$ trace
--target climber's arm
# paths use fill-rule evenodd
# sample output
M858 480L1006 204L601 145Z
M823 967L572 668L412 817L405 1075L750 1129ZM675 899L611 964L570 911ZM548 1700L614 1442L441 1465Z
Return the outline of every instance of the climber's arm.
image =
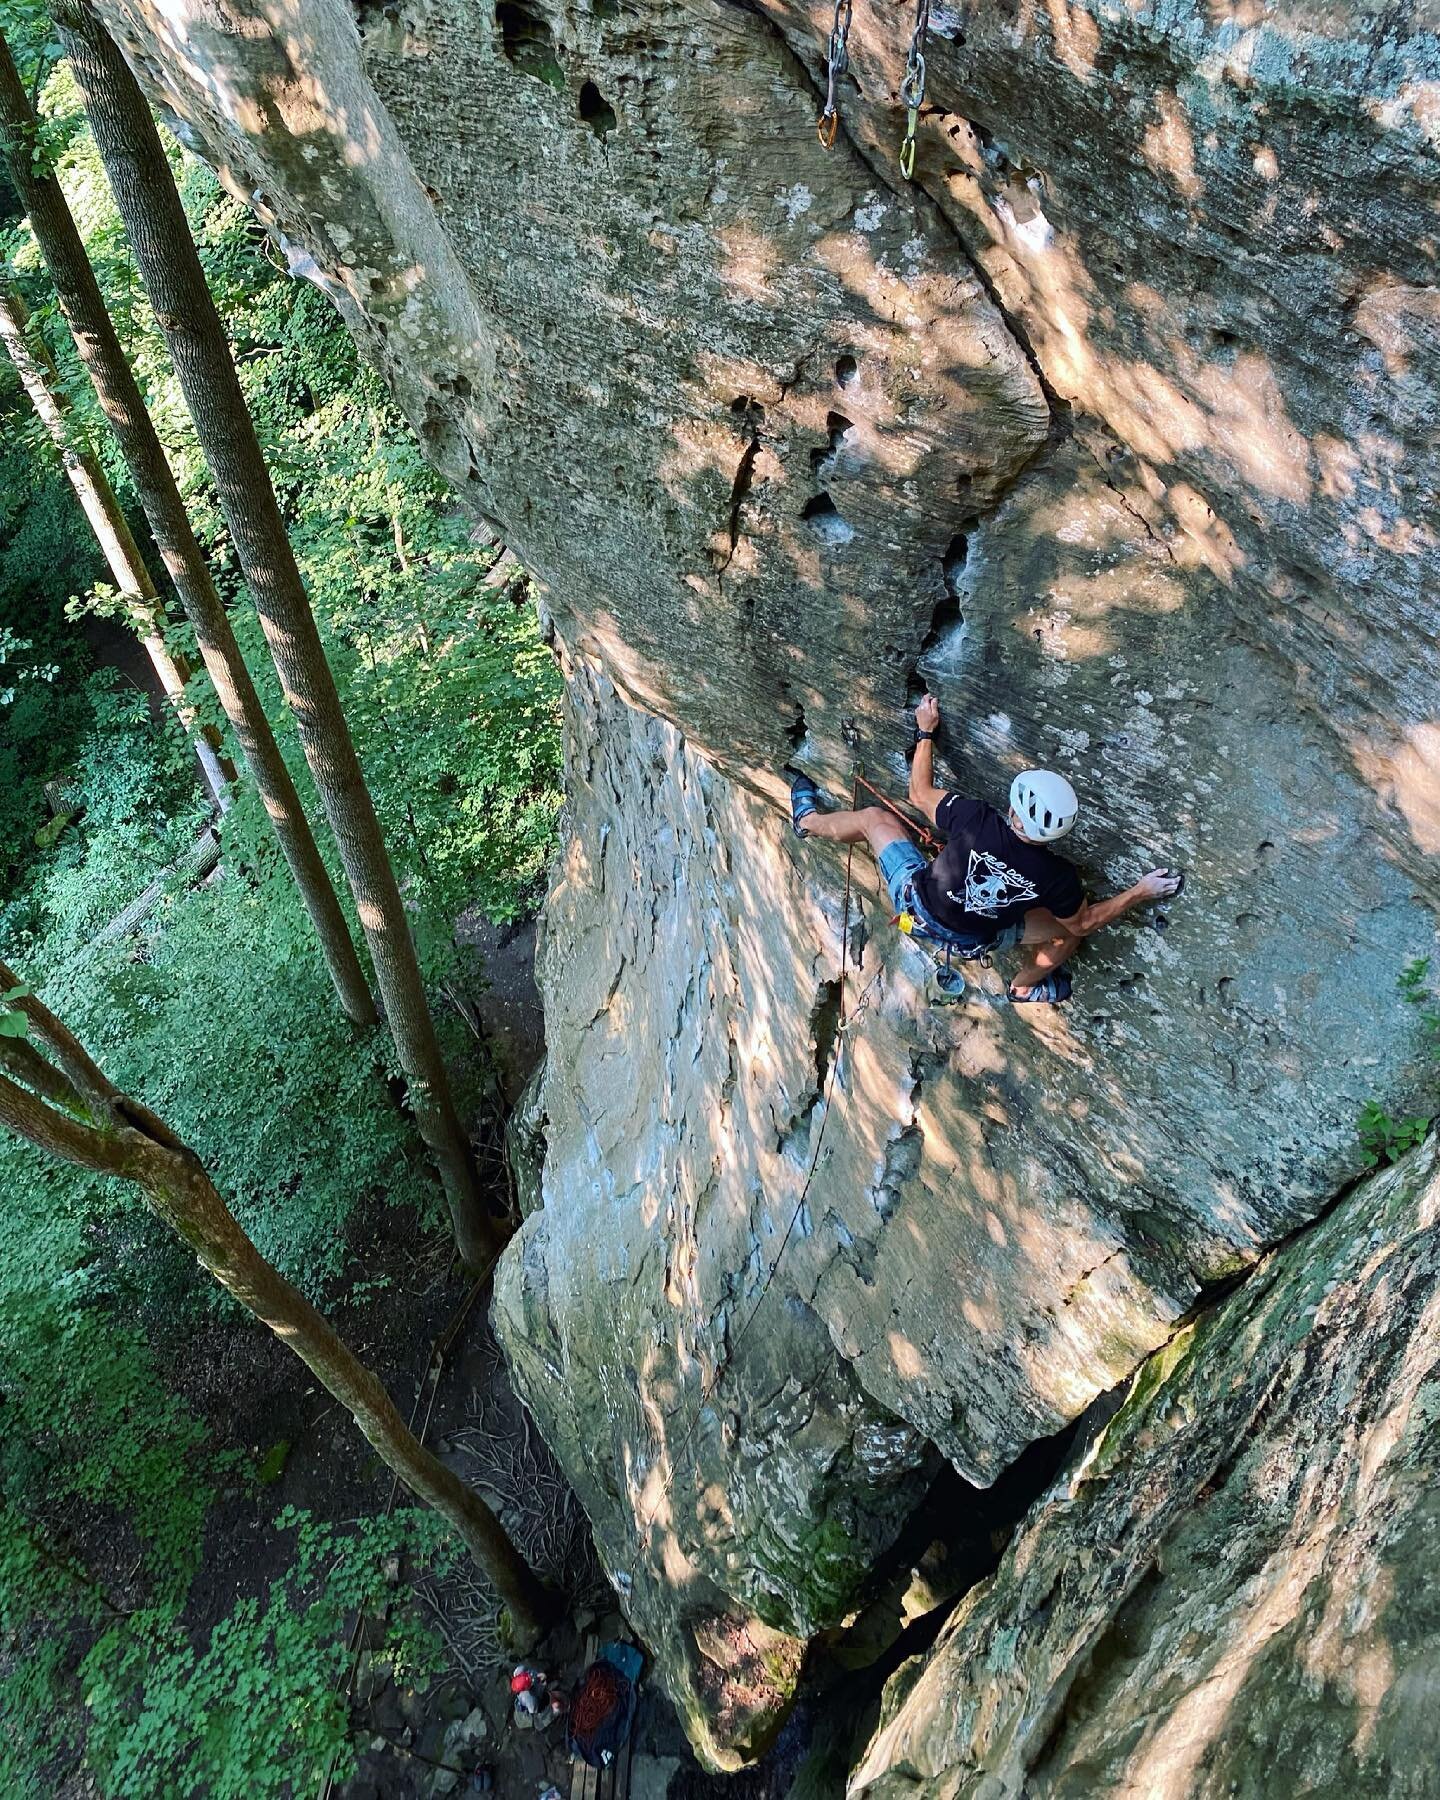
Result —
M1067 918L1058 918L1057 922L1067 934L1077 937L1090 936L1112 923L1134 908L1152 901L1171 897L1180 890L1181 878L1178 872L1168 869L1159 869L1150 872L1134 885L1118 894L1099 901L1085 901L1077 913Z
M933 778L933 742L927 738L917 743L910 769L908 796L911 803L934 824L937 808L947 792L935 786ZM926 694L917 707L916 722L918 730L935 731L939 722L939 707L933 696Z

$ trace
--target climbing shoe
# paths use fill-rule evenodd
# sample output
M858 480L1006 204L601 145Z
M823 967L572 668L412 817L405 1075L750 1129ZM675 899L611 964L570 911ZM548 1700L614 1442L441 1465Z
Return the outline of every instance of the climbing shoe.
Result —
M792 816L792 825L797 836L807 836L802 821L819 811L819 789L808 775L800 774L791 778Z
M1069 1000L1073 991L1073 983L1067 970L1062 968L1050 972L1024 994L1015 991L1013 985L1007 989L1007 998L1014 1004L1038 1003L1061 1004Z

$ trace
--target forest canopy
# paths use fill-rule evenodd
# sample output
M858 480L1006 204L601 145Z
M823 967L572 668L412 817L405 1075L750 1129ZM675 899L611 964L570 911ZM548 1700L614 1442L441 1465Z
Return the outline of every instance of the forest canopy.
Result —
M248 1323L178 1241L114 1179L60 1164L0 1133L0 1402L0 1792L44 1795L82 1761L103 1794L280 1795L350 1755L347 1720L335 1688L346 1654L342 1621L370 1601L398 1547L427 1567L453 1556L434 1517L410 1510L334 1524L316 1482L312 1512L277 1512L266 1499L290 1448L242 1417ZM394 1276L374 1269L375 1244L405 1241L433 1271L448 1260L440 1188L421 1151L388 1035L347 1026L254 785L241 776L222 819L200 782L186 727L163 705L53 446L9 363L0 364L0 952L74 1031L116 1087L140 1097L197 1156L255 1246L306 1295L353 1318ZM453 998L484 990L484 967L456 944L456 922L471 912L504 924L536 910L559 810L559 681L514 560L458 509L319 289L291 274L263 232L198 161L167 141L167 152L220 313L401 890L461 1114L486 1106L494 1073ZM65 61L39 27L11 37L42 118L37 154L58 175L307 814L322 817L214 488ZM8 286L23 298L77 429L90 441L150 569L161 570L127 466L111 438L14 192L1 196ZM396 1613L390 1650L414 1672L435 1663L437 1640L408 1613ZM261 1536L227 1584L205 1574L242 1512ZM166 643L200 671L193 633L160 577ZM223 740L226 721L203 670L190 679L187 703ZM188 855L206 831L219 835L218 865L198 882ZM131 929L113 927L154 883L154 903ZM347 895L331 839L317 832L337 893ZM303 1391L298 1363L278 1377Z

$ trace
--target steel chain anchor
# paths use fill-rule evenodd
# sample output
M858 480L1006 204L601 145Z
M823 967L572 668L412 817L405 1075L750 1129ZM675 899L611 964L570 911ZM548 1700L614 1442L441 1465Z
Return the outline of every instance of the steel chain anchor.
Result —
M836 89L838 78L848 70L848 36L852 20L852 0L835 0L833 21L828 48L828 76L825 106L817 122L817 135L821 143L827 150L833 147L838 130L838 121Z
M918 120L926 89L926 64L924 50L929 20L930 0L917 0L915 20L908 49L906 73L901 85L900 98L907 110L906 125L899 159L902 173L908 181L913 178Z

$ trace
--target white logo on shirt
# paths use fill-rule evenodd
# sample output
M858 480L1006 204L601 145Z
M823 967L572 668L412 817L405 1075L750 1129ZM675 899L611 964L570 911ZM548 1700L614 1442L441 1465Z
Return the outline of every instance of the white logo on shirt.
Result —
M956 905L973 914L994 919L1001 910L1037 899L1037 890L1023 875L1009 867L990 854L971 849L963 897L947 889L947 897Z

